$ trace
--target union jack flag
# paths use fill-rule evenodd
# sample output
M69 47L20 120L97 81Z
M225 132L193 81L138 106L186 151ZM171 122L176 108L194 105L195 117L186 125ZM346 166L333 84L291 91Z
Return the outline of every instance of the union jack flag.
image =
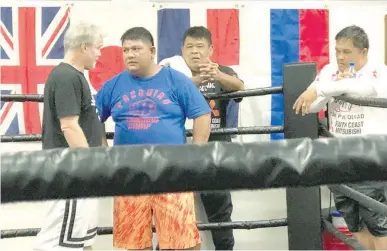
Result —
M63 45L64 33L69 25L69 20L70 8L67 6L59 7L0 7L1 13L0 31L1 35L0 46L0 55L1 75L0 84L1 94L43 94L45 81L50 72L64 57L64 49ZM43 105L36 102L26 102L22 103L6 102L1 102L0 119L0 135L13 135L22 134L41 133L41 126Z

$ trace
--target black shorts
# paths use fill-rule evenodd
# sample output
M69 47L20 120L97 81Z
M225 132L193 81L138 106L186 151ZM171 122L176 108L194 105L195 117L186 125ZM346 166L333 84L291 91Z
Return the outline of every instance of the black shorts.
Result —
M356 201L341 194L338 194L333 192L336 208L341 214L345 220L349 230L354 233L358 232L365 226L372 235L378 237L382 237L387 236L387 216L384 215L363 206ZM356 184L345 184L353 189L366 195L382 203L387 205L387 184L383 183L367 182L368 183Z

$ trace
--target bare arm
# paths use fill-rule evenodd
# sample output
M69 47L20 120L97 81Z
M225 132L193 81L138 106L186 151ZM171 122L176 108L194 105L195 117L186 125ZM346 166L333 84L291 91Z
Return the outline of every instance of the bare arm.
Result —
M78 121L79 117L77 116L70 116L66 117L60 118L61 130L63 131L64 135L65 138L70 148L71 147L82 147L86 148L89 147L89 146L83 131L79 125Z
M207 143L210 134L211 128L210 123L211 119L211 115L212 114L208 113L194 119L193 124L193 143L196 144L200 144Z
M71 75L69 76L64 76L60 81L55 84L54 89L53 97L55 101L55 108L58 118L60 122L61 129L69 147L89 147L86 137L82 129L79 124L79 115L81 112L82 94L83 86L84 86L81 80L78 76Z
M220 71L218 74L217 79L224 90L229 91L237 91L244 90L244 85L243 81L238 78L238 77L234 75L230 75Z
M103 130L102 139L102 145L105 146L109 146L107 141L106 134L105 123L102 123L102 132Z

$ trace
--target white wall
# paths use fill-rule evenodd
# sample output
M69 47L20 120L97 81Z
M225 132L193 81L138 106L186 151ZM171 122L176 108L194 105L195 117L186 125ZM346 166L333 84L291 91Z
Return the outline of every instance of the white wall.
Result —
M363 1L359 2L349 1L317 1L313 2L303 1L245 1L223 2L215 1L203 3L209 6L232 6L236 4L253 18L251 10L267 7L272 8L328 8L330 12L330 37L332 41L336 32L346 25L357 24L364 27L370 38L371 46L369 59L384 63L384 34L383 23L374 17L387 14L387 1ZM249 191L243 191L233 192L234 211L233 220L262 220L286 217L285 189L271 189L273 190ZM283 228L252 230L235 230L236 244L235 249L287 249L287 228ZM40 227L41 220L44 216L44 205L40 203L19 203L13 204L1 205L1 229L36 227ZM270 72L265 69L265 63L254 57L245 57L243 63L246 67L240 67L240 74L249 88L256 88L260 86L268 86L267 82ZM241 105L241 114L240 125L245 126L261 126L259 115L263 111L267 111L267 107L259 106L263 102L257 98L244 99ZM34 238L1 239L2 250L30 250ZM2 143L1 152L41 150L40 143ZM112 217L111 213L112 207L111 198L105 198L101 207L102 212L100 220L101 226L112 226ZM111 236L98 237L95 250L105 250L111 248ZM255 136L238 137L237 141L248 142L267 140L267 137ZM322 194L322 203L324 208L329 205L329 192L324 188ZM23 5L36 5L35 1L24 0L9 2L13 4L21 1ZM203 249L211 248L208 234L204 236L204 242ZM129 4L127 0L112 0L111 4ZM85 6L95 4L91 1L81 3L74 0L74 5L81 4ZM252 45L258 37L243 37ZM134 6L143 1L137 0L131 0L130 6ZM199 209L200 219L205 220L204 212ZM334 60L334 51L331 49L331 59ZM174 6L172 1L168 1L167 6ZM263 67L247 67L261 64ZM52 1L47 4L58 4Z

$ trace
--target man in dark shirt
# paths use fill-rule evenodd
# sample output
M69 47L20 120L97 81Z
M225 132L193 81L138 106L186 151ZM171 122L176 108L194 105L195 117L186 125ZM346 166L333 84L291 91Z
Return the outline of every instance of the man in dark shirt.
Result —
M188 28L183 36L183 44L182 53L184 60L192 72L192 78L195 83L203 93L218 93L224 91L238 91L244 89L244 85L232 68L225 66L221 66L209 60L213 52L211 32L206 28L202 26ZM204 192L200 194L209 222L230 222L233 207L230 191L223 191L221 192ZM222 128L226 127L227 106L232 102L240 102L241 98L237 100L210 100L209 104L212 110L211 128ZM213 240L216 250L233 250L234 244L233 229L219 230L212 231ZM230 135L211 135L208 141L231 141Z
M213 66L217 70L214 70L214 75L219 74L219 72L223 73L227 78L231 76L233 77L231 81L239 81L242 85L231 86L231 87L226 84L222 84L221 80L214 80L213 77L198 77L195 82L203 94L214 93L218 93L226 91L234 91L234 88L238 90L243 90L243 83L238 77L237 73L231 68L227 66L218 66L217 64L209 63L209 67ZM229 114L232 109L237 106L242 99L232 99L222 100L216 99L218 100L210 100L209 104L212 110L211 128L213 129L229 127L233 127L228 124L231 119L228 119L231 114ZM231 135L211 135L208 141L226 141L231 142ZM195 77L192 78L195 80ZM207 67L205 63L205 67Z
M244 89L244 85L232 68L225 66L221 66L209 60L213 52L211 31L201 25L196 27L192 27L185 31L183 38L182 57L178 56L162 60L160 64L172 67L182 72L191 77L203 94L208 93L217 93L225 91L238 91ZM204 192L200 194L209 222L230 222L233 207L230 191L223 191L221 192ZM209 104L212 110L211 119L211 129L222 128L229 126L227 122L228 112L232 110L243 99L237 99L233 100L210 100ZM214 245L217 250L233 250L234 244L233 229L226 230L213 230L212 233ZM211 135L208 141L231 141L230 135Z
M42 138L43 149L48 149L66 147L87 147L100 146L102 139L102 129L98 126L100 122L96 111L94 98L91 94L89 85L82 71L69 63L63 62L53 69L46 82L44 93L43 131Z
M44 91L44 102L42 139L43 149L47 149L71 147L92 147L101 146L103 134L102 125L99 120L94 101L89 85L83 73L84 70L89 70L93 68L96 60L100 55L100 49L103 43L103 38L97 26L89 23L83 22L78 24L70 26L64 37L65 57L64 61L54 68L48 77ZM53 201L44 220L42 228L36 239L34 250L53 250L57 251L70 250L83 250L91 246L97 233L97 217L98 205L96 199L73 199L69 200L57 200Z

